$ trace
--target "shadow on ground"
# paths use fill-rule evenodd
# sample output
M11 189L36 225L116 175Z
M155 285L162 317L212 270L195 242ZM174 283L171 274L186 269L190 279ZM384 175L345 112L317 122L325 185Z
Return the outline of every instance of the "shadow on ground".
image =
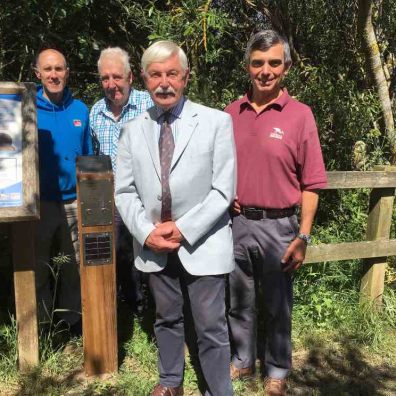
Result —
M320 395L337 396L348 395L355 396L396 395L396 366L381 362L381 358L375 357L380 362L376 364L372 356L362 352L349 337L344 337L335 344L319 344L313 340L311 346L308 350L299 350L294 353L294 369L289 381L289 395ZM19 391L12 394L16 396L43 395L55 394L60 391L64 394L73 395L116 395L133 394L133 389L123 389L118 386L108 387L101 392L100 386L87 383L81 387L77 387L80 381L76 379L81 368L66 373L61 381L45 375L39 371L34 372L22 377L19 383ZM258 396L263 394L262 382L258 380L252 383L239 384L236 388L236 395ZM77 394L72 389L79 389Z
M386 363L378 355L374 357L367 352L363 352L350 337L344 336L335 343L320 344L317 340L308 340L310 347L306 350L295 351L293 355L293 371L288 380L288 396L310 395L337 396L390 396L396 395L396 362L391 364ZM246 383L236 392L236 396L254 396L263 395L263 381L258 377L253 383Z
M289 396L307 395L340 396L346 395L357 396L385 396L396 395L396 359L391 359L371 354L359 346L353 338L340 334L334 343L313 338L306 341L307 349L294 351L293 371L289 379ZM17 389L4 393L0 386L0 394L19 396L64 394L71 395L133 395L133 389L126 389L122 383L117 383L118 376L114 376L114 382L103 387L97 383L91 383L81 380L82 367L81 363L82 349L75 352L81 357L74 360L79 362L78 367L74 366L73 370L66 372L61 377L47 375L39 369L19 378ZM122 365L125 355L123 345L132 335L134 328L133 320L134 316L130 308L126 305L120 304L118 308L119 364ZM262 381L258 379L252 383L236 383L235 388L235 396L263 396L263 390ZM154 313L152 309L146 312L140 323L147 336L152 340L153 334L153 327ZM194 364L197 352L194 346L189 345L194 368L198 376L198 385L201 390L205 388L203 380L200 374L199 363ZM7 353L4 349L0 342L0 352Z
M72 371L65 377L61 381L57 378L50 376L46 376L39 370L34 371L21 377L19 391L12 395L19 396L25 396L48 395L54 394L62 389L72 388L76 384L75 377L80 370L76 370L78 369Z
M347 336L343 336L336 344L317 345L313 342L311 348L306 352L296 352L294 362L294 370L290 379L290 395L354 395L358 396L391 395L396 395L396 366L383 363L372 363L369 354L364 354L358 346Z
M55 346L54 352L56 349L64 356L56 363L61 364L64 359L66 367L70 367L70 363L65 362L71 360L75 363L72 370L66 371L61 375L46 373L42 366L27 373L20 376L18 380L17 390L2 390L0 380L0 395L15 396L59 395L64 394L76 396L81 395L87 396L94 395L117 395L134 394L129 390L120 388L116 385L117 379L117 374L107 376L111 379L106 381L106 385L102 387L100 377L86 377L84 371L82 362L83 350L81 345L77 346L76 342L69 342L69 337L63 336L58 343L54 338L52 341ZM128 341L133 335L134 329L134 314L132 309L124 302L118 302L117 319L119 368L123 363L125 358L124 343ZM153 337L152 322L153 311L148 310L139 319L141 328L145 331L148 337ZM0 341L0 353L2 352L1 343ZM114 386L110 384L114 382Z

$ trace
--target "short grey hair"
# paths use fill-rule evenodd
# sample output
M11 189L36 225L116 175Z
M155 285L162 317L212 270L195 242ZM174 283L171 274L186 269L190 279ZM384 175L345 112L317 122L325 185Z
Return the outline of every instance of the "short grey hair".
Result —
M102 63L105 58L116 58L120 60L123 64L126 75L128 75L131 73L131 69L129 59L130 61L129 56L127 52L121 48L119 47L109 47L107 48L102 50L100 54L100 56L97 63L98 69L99 74L100 72Z
M273 46L279 44L283 44L284 56L284 60L286 67L290 67L292 61L290 51L290 47L288 42L286 38L275 30L265 30L255 33L249 40L245 52L244 58L246 64L249 64L251 52L258 50L262 51L266 51Z
M163 62L165 61L174 55L178 55L182 69L185 73L188 69L188 60L186 55L182 48L181 48L175 43L171 41L167 40L161 40L154 43L145 50L142 57L141 62L141 68L145 74L150 64L157 62Z

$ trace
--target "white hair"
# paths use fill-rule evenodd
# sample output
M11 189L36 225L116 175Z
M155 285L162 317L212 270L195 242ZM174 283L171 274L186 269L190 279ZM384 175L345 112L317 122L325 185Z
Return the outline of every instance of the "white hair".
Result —
M102 61L106 58L114 59L115 58L120 59L123 64L126 75L129 75L131 73L131 69L129 61L129 56L127 52L121 48L119 47L109 47L107 48L102 50L100 54L100 56L97 63L98 68L98 72L100 73Z
M145 50L142 57L141 62L141 67L144 73L146 72L150 64L157 62L163 62L165 61L174 55L178 55L181 67L185 73L188 69L188 60L186 55L182 48L181 48L175 43L171 41L167 40L161 40L154 43Z

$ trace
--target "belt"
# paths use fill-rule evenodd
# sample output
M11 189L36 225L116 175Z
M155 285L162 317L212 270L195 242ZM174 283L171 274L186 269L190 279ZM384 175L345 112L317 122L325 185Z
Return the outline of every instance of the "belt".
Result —
M241 207L241 212L247 219L252 220L261 220L266 218L273 219L288 217L293 216L296 212L296 208L294 207L282 209L266 209L255 207L245 207Z

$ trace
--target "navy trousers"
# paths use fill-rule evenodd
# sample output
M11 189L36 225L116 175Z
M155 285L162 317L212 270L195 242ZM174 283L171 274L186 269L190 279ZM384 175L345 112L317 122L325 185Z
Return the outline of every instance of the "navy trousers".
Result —
M115 209L116 257L116 261L117 289L120 297L127 302L130 307L136 312L140 313L139 311L143 309L144 300L143 291L143 284L145 274L137 270L133 264L134 259L133 248L133 238L123 221L118 211Z
M229 371L230 355L229 337L225 312L225 275L216 275L194 276L186 272L179 259L177 254L169 254L167 266L161 272L149 273L149 286L156 305L156 312L155 331L159 354L159 363L160 383L165 386L175 387L181 385L183 381L184 363L184 347L185 335L183 311L184 299L182 289L187 290L198 344L198 354L203 374L208 388L205 393L206 396L228 396L233 394Z

